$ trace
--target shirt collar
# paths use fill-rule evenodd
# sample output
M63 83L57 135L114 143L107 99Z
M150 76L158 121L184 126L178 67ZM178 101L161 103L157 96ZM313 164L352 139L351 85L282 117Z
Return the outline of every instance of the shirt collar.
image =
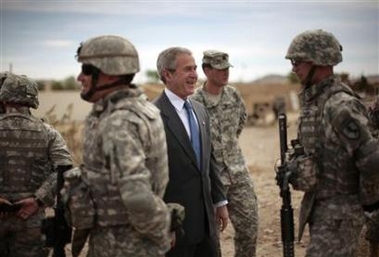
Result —
M185 100L184 100L178 96L173 92L170 89L166 88L165 87L164 91L166 95L171 103L175 108L177 111L181 112L184 106L184 104Z

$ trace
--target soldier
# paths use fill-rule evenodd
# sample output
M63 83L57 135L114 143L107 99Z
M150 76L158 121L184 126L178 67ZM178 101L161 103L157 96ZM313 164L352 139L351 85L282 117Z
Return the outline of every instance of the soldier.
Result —
M92 203L87 203L94 208L93 223L91 228L91 211L86 209L88 217L83 216L86 224L86 229L90 229L89 236L89 247L88 256L95 257L128 257L149 256L154 257L163 256L170 247L169 229L170 221L170 214L166 205L162 199L168 180L168 169L165 133L158 109L148 101L140 88L131 83L136 73L140 70L138 54L134 46L126 38L110 35L92 37L80 45L77 52L78 62L82 63L82 68L77 80L82 84L81 97L86 101L93 103L93 107L85 121L83 156L83 164L79 170L83 179L88 185ZM82 213L78 212L75 208L83 208L69 204L74 227L83 226L79 218ZM65 177L68 184L74 174L71 172ZM75 195L69 192L72 202L76 200Z
M3 104L5 113L0 116L0 143L1 147L0 158L0 203L3 208L0 212L0 256L5 257L19 256L38 257L47 256L48 252L43 247L45 242L41 230L41 224L44 217L44 208L53 206L55 202L57 174L56 170L61 166L72 166L72 160L64 139L56 130L31 114L30 108L39 108L37 83L24 76L20 76L6 72L0 93L0 100Z
M235 88L228 84L229 74L229 67L233 67L229 62L227 53L214 50L209 50L204 52L202 67L207 79L202 86L195 91L191 98L201 103L206 107L210 117L210 123L212 143L216 159L221 168L220 176L225 187L229 204L227 206L231 221L235 231L235 236L234 240L236 257L251 257L256 256L256 247L258 231L258 213L257 200L252 180L239 144L238 139L246 123L247 115L245 106L240 94Z
M310 241L306 251L306 257L355 257L359 233L364 222L364 211L373 211L379 207L379 197L378 186L379 145L377 140L370 133L366 108L349 87L342 83L340 77L333 74L333 67L342 61L342 48L333 34L322 30L304 31L295 37L290 45L285 58L291 60L292 70L300 79L302 86L299 96L301 101L301 110L298 131L298 140L305 150L302 155L293 157L288 164L289 169L293 172L291 182L295 189L305 191L301 205L299 227L299 241L305 226L308 222L310 234Z
M379 209L371 213L366 213L366 226L363 230L364 239L369 240L369 249L362 249L367 245L360 242L358 253L366 251L369 251L370 257L379 257ZM369 107L369 111L370 123L373 135L377 138L379 137L379 96L377 96L375 101L372 106Z

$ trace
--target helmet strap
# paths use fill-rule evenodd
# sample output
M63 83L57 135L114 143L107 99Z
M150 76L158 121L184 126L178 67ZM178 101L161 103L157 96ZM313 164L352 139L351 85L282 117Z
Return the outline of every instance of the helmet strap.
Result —
M81 94L81 98L86 101L89 101L92 96L93 96L96 91L96 86L99 76L99 71L92 73L92 81L90 89L86 92Z
M316 65L312 65L311 69L309 71L304 84L305 88L307 88L313 84L312 81L316 68Z
M121 79L112 83L103 85L96 87L97 81L98 81L99 73L96 73L92 75L92 82L90 90L84 94L81 94L82 99L89 101L90 99L96 92L105 90L122 85L123 85L127 84L125 80L123 79Z
M120 79L122 80L119 80L110 84L106 84L98 87L94 90L96 91L100 91L115 87L122 85L125 85L126 84L124 80Z

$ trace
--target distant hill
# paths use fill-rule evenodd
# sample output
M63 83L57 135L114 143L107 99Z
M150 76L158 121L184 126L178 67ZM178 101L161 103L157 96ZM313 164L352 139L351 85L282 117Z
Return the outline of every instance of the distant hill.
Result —
M260 78L252 82L252 83L257 84L279 84L283 85L284 84L288 84L289 82L286 76L284 76L276 74L271 74Z

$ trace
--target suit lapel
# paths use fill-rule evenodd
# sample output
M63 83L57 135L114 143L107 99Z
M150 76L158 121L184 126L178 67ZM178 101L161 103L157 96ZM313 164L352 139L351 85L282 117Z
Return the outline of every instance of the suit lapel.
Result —
M175 109L175 108L164 93L162 93L162 95L161 99L163 104L161 106L161 113L164 115L167 122L167 126L176 139L182 146L187 155L190 156L195 165L196 166L197 166L196 161L196 156L186 130L182 122Z

